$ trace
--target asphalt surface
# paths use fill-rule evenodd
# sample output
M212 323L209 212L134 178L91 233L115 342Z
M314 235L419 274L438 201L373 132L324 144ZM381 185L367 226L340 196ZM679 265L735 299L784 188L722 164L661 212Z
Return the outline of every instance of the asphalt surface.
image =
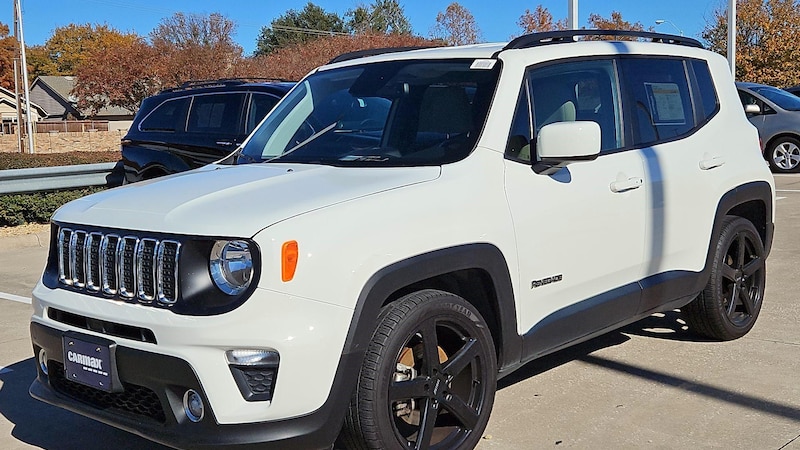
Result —
M501 381L489 425L478 449L741 449L800 450L800 301L797 294L800 257L800 175L775 176L778 190L776 234L768 265L766 297L758 322L749 335L729 343L709 342L693 336L674 312L651 317L568 350L537 360ZM138 437L31 399L26 391L36 373L28 333L30 293L45 264L47 235L0 239L0 449L151 449L164 448Z

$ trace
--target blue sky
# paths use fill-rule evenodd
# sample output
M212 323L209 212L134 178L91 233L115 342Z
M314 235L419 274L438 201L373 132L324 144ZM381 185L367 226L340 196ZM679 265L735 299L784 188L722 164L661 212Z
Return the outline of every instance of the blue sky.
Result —
M42 44L49 38L54 28L72 23L80 24L91 23L105 24L122 31L132 31L145 36L163 19L177 12L205 14L219 12L234 20L238 25L236 38L247 54L252 53L260 29L290 9L302 10L308 0L271 0L249 1L188 0L22 0L24 34L27 45ZM697 37L707 21L711 19L715 8L727 8L727 0L676 0L655 2L638 0L579 0L579 24L584 27L590 13L598 13L607 18L613 10L620 11L624 19L633 22L639 21L646 27L655 25L656 31L677 34L676 26L688 36ZM510 36L519 34L520 30L516 23L526 8L533 9L540 3L551 11L556 20L567 16L568 0L541 0L532 2L519 0L459 0L460 4L470 10L483 34L483 40L488 42L507 41ZM443 11L452 0L400 1L416 33L427 37L438 12ZM316 0L315 3L327 11L342 14L361 4L369 4L372 0ZM11 25L13 21L12 2L8 2L0 14L0 22ZM669 20L675 27L668 23L656 26L657 19Z

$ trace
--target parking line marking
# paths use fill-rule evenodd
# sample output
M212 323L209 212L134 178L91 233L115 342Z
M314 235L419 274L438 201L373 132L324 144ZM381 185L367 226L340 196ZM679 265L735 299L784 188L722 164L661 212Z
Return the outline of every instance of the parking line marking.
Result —
M775 191L778 192L787 192L796 193L800 192L800 190L787 190L779 189Z
M13 370L9 368L1 366L0 367L0 375L13 372Z
M780 200L785 199L788 197L776 197L776 200Z
M0 298L8 300L27 304L31 304L33 302L30 298L19 296L12 294L8 293L0 292Z

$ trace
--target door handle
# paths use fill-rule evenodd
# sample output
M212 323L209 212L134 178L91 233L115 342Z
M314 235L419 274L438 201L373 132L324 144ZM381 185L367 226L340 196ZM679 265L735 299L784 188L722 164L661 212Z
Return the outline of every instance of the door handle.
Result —
M623 174L619 174L616 181L612 182L610 185L610 190L615 193L620 193L632 190L641 187L643 183L643 179L640 177L632 177L628 178Z
M698 163L701 170L709 170L724 165L725 161L722 156L712 156L707 153L705 153L702 160Z
M230 146L234 145L234 142L228 141L216 141L216 144L222 146Z

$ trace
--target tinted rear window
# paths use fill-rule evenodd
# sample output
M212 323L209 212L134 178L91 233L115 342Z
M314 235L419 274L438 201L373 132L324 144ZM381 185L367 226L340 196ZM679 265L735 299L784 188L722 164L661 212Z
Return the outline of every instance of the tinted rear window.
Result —
M231 93L229 94L196 95L193 100L189 117L187 131L193 133L238 134L239 130L240 117L245 96L245 93Z
M184 131L186 112L191 98L187 97L167 100L162 103L146 116L139 126L140 131L160 131L171 132Z

